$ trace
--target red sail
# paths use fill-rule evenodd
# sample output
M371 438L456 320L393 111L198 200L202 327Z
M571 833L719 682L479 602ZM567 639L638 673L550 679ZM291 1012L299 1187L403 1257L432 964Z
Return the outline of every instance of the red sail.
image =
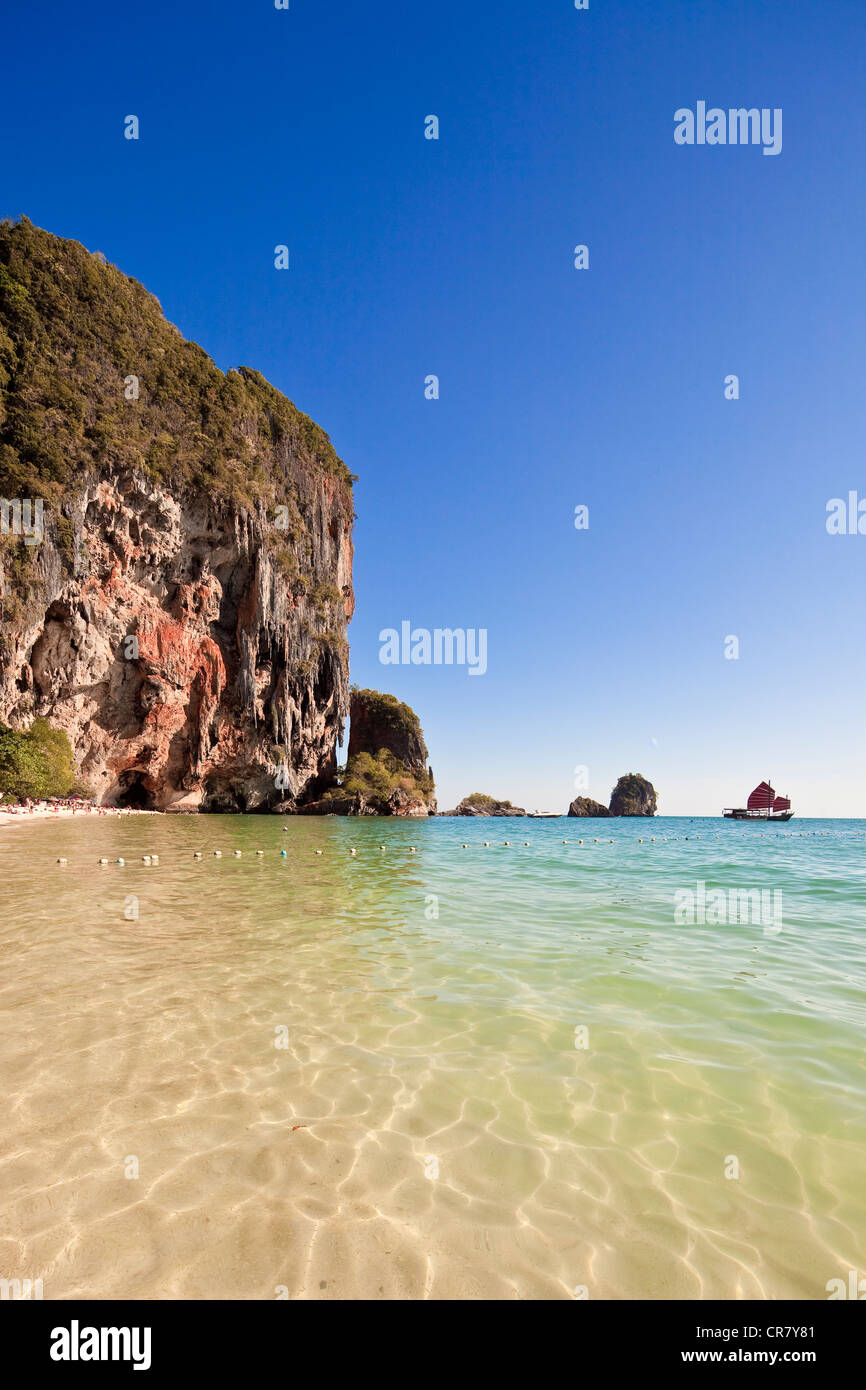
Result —
M786 811L791 809L791 804L790 799L778 796L774 800L772 809L775 811Z
M753 791L748 798L747 807L750 810L769 809L773 806L775 795L773 788L766 782L762 781Z

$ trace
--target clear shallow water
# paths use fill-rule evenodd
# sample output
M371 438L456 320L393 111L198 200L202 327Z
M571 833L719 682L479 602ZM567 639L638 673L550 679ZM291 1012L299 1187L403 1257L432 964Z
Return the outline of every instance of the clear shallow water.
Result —
M0 1277L43 1278L45 1298L274 1298L279 1288L293 1298L571 1298L584 1285L590 1298L825 1298L828 1279L866 1272L864 996L866 821L802 821L762 828L713 820L312 820L267 817L136 817L17 826L1 831L0 1062L5 1119L0 1144ZM675 924L675 894L703 882L709 888L782 890L782 931L755 922ZM159 852L159 867L140 864L144 852ZM128 861L100 869L100 854Z

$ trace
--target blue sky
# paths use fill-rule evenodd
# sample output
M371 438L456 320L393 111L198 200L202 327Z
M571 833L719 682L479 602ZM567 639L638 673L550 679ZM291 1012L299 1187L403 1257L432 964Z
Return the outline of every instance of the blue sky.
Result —
M802 815L863 814L866 536L827 536L826 501L866 487L863 231L866 221L862 80L866 27L861 1L591 0L588 12L565 0L329 3L205 5L40 4L5 16L1 209L98 250L157 295L168 317L222 366L253 365L323 426L358 479L354 618L350 631L353 680L398 694L420 713L443 808L477 789L532 807L563 810L575 792L574 767L588 767L588 794L606 801L618 774L640 770L657 785L662 813L716 814L769 774ZM783 109L783 152L774 158L751 146L678 147L673 140L675 110L697 104ZM406 619L416 627L486 628L489 669L380 665L378 633ZM123 139L124 116L139 115L141 140ZM274 245L290 246L290 270L274 270ZM574 245L590 246L590 270L574 270ZM740 400L724 400L724 377L740 376ZM589 530L574 530L575 505L590 506ZM426 115L440 117L440 140L424 139ZM440 399L424 399L427 374L440 377ZM728 634L740 638L739 660L723 657Z

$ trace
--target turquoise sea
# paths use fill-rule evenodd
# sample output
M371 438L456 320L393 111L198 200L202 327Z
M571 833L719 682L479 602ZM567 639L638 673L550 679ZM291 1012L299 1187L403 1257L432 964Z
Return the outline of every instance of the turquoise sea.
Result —
M827 1298L828 1280L866 1276L866 1005L866 822L797 820L773 827L705 819L610 820L438 819L423 821L140 816L15 825L0 831L2 1068L6 1121L0 1141L0 1277L42 1279L47 1298ZM702 921L697 904L724 889L727 919ZM752 897L740 921L729 905L757 889L775 909L764 921ZM694 921L675 917L693 891Z

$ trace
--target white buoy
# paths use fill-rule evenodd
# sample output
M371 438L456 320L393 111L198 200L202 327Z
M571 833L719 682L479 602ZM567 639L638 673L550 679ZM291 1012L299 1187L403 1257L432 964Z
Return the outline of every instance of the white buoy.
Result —
M579 839L578 843L580 844L578 845L583 845L584 843L583 839Z
M485 848L486 847L490 847L490 842L483 842Z
M259 857L263 857L264 855L264 851L262 850L257 850L256 852L256 856Z
M234 857L238 858L242 857L242 851L238 850L233 851Z
M194 859L201 859L202 857L202 852L194 852Z
M356 855L357 852L355 848L351 848L350 851L351 855Z
M222 857L222 852L218 850L214 852L214 857Z
M151 860L154 865L159 865L159 858L158 854L154 854L151 856Z
M415 846L410 846L409 848L409 852L413 853L417 852L417 850Z
M66 858L57 858L57 863L60 865L67 865L68 861Z
M151 865L151 856L147 855L142 855L142 862L147 865Z
M316 850L315 853L317 856L321 856L323 852L320 850Z
M380 847L379 847L381 851L385 851L386 850L386 846L384 845L380 845Z
M285 833L289 832L288 831L288 827L283 825L282 830Z
M530 843L531 842L524 842L525 847L529 847Z
M462 844L461 847L461 849L468 849L468 845L466 844Z
M107 865L109 862L108 858L103 857L98 860L99 865Z
M503 843L506 847L510 847L510 843L512 843L507 841Z
M598 840L597 838L593 840L593 843L599 843L599 838Z
M125 859L121 857L117 858L116 863L121 866L125 866Z

